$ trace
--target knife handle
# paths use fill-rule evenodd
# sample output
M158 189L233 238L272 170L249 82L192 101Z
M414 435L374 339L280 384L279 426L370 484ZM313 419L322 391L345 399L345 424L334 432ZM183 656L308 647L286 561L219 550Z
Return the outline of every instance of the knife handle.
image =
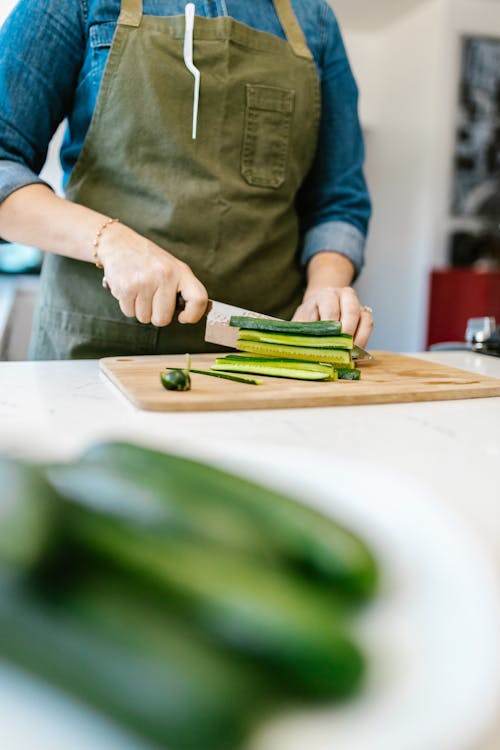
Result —
M182 312L185 308L186 304L181 292L178 292L176 298L176 306L175 310L177 313Z

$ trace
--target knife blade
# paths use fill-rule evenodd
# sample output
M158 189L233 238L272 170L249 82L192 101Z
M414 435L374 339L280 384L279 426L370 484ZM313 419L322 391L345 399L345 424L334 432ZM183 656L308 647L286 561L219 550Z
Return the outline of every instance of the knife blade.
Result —
M279 320L277 318L267 315L213 300L209 300L206 315L205 342L232 348L236 348L237 341L239 336L239 328L230 325L231 316L254 317L265 319ZM359 346L355 345L352 352L352 356L356 364L372 360L373 356Z
M206 317L205 340L206 342L233 348L236 348L236 344L239 336L239 328L230 325L230 320L232 316L254 317L265 319L277 319L270 316L209 299L207 309Z

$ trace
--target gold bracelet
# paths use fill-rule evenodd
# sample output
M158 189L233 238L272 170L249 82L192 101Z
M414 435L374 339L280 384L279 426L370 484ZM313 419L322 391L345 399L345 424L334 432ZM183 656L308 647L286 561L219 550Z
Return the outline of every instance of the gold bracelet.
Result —
M113 219L109 219L100 226L96 234L93 244L94 251L93 252L93 256L95 264L98 269L103 269L103 266L99 259L98 250L100 242L101 237L105 229L112 224L121 222L119 218L114 218Z

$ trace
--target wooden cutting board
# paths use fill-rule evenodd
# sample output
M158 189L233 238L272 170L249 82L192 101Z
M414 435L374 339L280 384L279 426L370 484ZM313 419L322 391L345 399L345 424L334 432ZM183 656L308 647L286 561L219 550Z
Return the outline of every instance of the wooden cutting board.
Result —
M137 408L153 411L209 411L287 408L448 400L500 396L500 380L398 354L376 352L374 361L362 366L362 381L310 382L279 378L262 378L265 384L257 386L244 384L196 374L191 375L192 387L189 392L166 391L160 381L160 372L170 367L185 367L185 357L176 355L107 358L100 361L101 370ZM193 355L192 368L207 370L216 357L212 354Z

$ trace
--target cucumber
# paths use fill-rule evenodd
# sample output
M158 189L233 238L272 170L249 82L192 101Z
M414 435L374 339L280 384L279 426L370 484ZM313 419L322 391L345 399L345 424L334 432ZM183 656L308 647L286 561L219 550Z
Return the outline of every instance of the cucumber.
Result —
M249 359L245 362L237 363L236 362L218 363L211 366L214 371L250 373L276 377L313 381L317 381L332 380L332 375L331 370L322 371L318 369L314 370L310 369L300 369L297 367L287 367L285 363L280 360L280 364L263 364Z
M215 372L211 370L205 370L191 369L191 372L203 375L211 376L229 380L237 382L255 385L262 385L264 381L257 379L248 377L240 376L235 376L222 372Z
M336 336L315 336L312 342L310 336L302 335L263 332L251 330L240 329L239 334L240 339L272 344L282 344L290 346L303 347L353 349L353 337L348 334L340 334Z
M57 594L47 595L29 586L4 582L0 589L0 656L79 698L93 708L157 746L178 750L235 750L247 735L250 728L271 698L266 688L264 675L208 644L185 623L168 614L131 585L115 578L106 578L101 572L100 579L81 583Z
M327 516L280 493L203 463L126 443L101 443L90 448L77 465L55 468L49 474L59 490L82 502L95 502L98 497L105 506L127 509L126 498L133 499L136 517L148 499L147 509L154 507L149 523L159 526L161 517L165 534L169 527L201 539L210 539L229 547L233 546L259 556L266 555L270 560L278 558L295 568L308 571L353 599L366 599L373 595L377 584L377 565L372 553L364 541Z
M347 624L342 606L330 591L240 555L192 540L170 539L166 545L154 532L145 533L112 519L88 513L74 530L79 543L99 556L123 576L157 595L160 601L171 601L173 606L180 608L219 644L229 647L265 666L271 666L283 687L303 698L339 698L352 694L359 686L364 673L365 663L360 650L347 635Z
M308 372L319 373L323 376L315 379L330 380L337 380L337 375L332 365L305 361L284 359L269 357L255 357L248 355L228 355L221 358L217 358L215 363L211 368L221 370L261 373L274 376L289 377L306 380L314 379L306 375ZM294 374L282 374L286 371L293 371Z
M277 556L270 542L262 534L260 529L228 503L228 497L219 502L219 490L215 485L207 488L193 465L193 476L185 476L176 458L158 455L157 461L149 451L117 445L116 450L112 446L93 450L82 462L46 467L47 478L58 491L74 504L110 514L141 527L154 529L166 539L176 535L191 536L216 543L272 562Z
M29 570L52 549L56 517L55 510L56 493L39 470L4 457L0 459L0 485L2 489L0 504L0 564L19 571Z
M186 391L191 389L191 380L188 371L183 369L175 368L176 369L171 369L166 372L160 372L160 379L163 386L166 390L177 391Z
M167 602L181 610L218 643L239 651L276 670L282 685L301 697L343 697L358 688L364 669L364 660L359 650L346 634L345 606L335 594L318 583L250 556L193 538L163 534L161 527L143 525L126 513L120 515L115 507L110 513L89 503L79 505L57 498L54 503L57 522L49 557L53 560L52 570L71 580L80 569L89 567L84 559L101 561L114 571L115 577L128 581L148 592L164 607ZM45 551L41 550L39 559L33 561L33 572L38 572L45 562ZM39 498L30 493L25 496L25 505L36 507ZM70 550L70 565L63 557ZM59 548L60 558L55 557Z
M336 368L337 375L339 380L355 380L357 381L361 379L361 371L353 367L353 369L345 368Z
M349 634L345 600L372 594L377 568L365 544L329 519L278 494L200 463L124 444L106 444L92 448L75 466L47 467L47 476L68 498L51 489L38 470L13 462L4 462L2 475L13 507L3 517L15 543L7 544L0 528L0 559L17 568L16 577L0 571L0 655L73 693L147 739L176 750L234 750L273 700L344 698L358 689L366 669L363 654ZM247 548L236 551L228 540L243 529ZM31 576L39 584L37 590L27 585L26 571L36 574L43 570L43 577ZM36 516L41 496L43 515ZM323 583L334 583L337 594ZM25 518L29 533L22 534ZM262 557L269 553L270 565Z
M236 327L251 330L293 334L311 336L335 336L341 334L341 325L340 321L326 321L306 322L290 321L242 316L232 316L230 320L230 325Z
M256 357L248 353L242 353L238 354L229 354L216 359L216 364L233 363L238 363L245 364L249 362L266 365L274 365L278 366L282 365L294 369L300 369L330 373L335 369L332 365L325 363L310 362L302 360L285 359L274 357Z
M271 344L247 340L239 338L235 347L239 350L256 354L260 356L275 356L279 358L285 358L299 360L313 361L319 363L328 363L336 365L348 365L351 361L351 355L349 350L343 349L325 349L309 347L303 347L289 346L282 344Z

